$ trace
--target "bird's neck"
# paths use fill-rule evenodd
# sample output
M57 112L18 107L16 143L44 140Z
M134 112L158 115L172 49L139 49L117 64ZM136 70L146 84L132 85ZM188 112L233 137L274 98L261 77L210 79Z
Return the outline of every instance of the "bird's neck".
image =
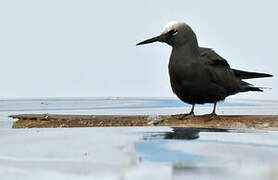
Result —
M172 59L184 61L186 60L188 62L195 59L194 57L196 57L200 56L199 47L197 41L191 41L181 46L173 47L172 50L170 60Z

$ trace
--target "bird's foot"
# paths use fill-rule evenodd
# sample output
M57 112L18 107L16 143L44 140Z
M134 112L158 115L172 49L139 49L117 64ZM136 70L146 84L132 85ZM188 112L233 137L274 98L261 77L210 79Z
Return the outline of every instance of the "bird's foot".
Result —
M201 116L205 122L211 121L214 120L219 120L220 118L216 113L212 113L210 114L206 114Z
M173 117L179 120L185 120L191 118L191 117L195 117L195 114L193 113L188 113L186 114L179 114L173 115Z

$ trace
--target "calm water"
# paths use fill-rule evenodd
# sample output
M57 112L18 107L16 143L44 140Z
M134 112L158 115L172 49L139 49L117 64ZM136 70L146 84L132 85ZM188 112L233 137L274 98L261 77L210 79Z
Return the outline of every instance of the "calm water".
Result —
M278 132L272 131L238 130L164 127L118 127L96 128L73 128L11 129L12 120L7 117L11 114L32 113L94 114L173 114L188 111L190 107L173 98L94 98L68 99L17 99L0 101L0 145L0 177L6 180L19 179L23 180L42 179L64 179L68 180L75 179L83 180L100 179L130 180L155 179L222 179L250 179L255 180L278 179ZM234 100L229 100L224 103L220 103L217 110L217 114L278 114L278 101ZM197 114L207 113L211 111L211 105L205 104L196 108Z
M190 110L190 106L182 102L176 98L56 98L48 99L43 98L39 99L8 99L0 100L0 127L11 127L12 120L8 118L8 115L14 114L31 113L50 113L73 114L111 114L142 115L170 114L183 113ZM278 101L241 100L235 100L233 99L218 103L217 112L219 114L277 114L278 110ZM200 114L209 113L212 108L212 104L205 104L196 106L196 114Z
M153 179L157 180L196 179L238 179L243 180L250 179L254 180L277 179L278 175L278 161L277 157L278 149L278 132L273 131L269 132L264 131L204 129L159 127L111 127L109 128L88 128L20 129L2 129L0 132L0 142L2 145L0 151L0 177L6 180L22 179L20 180L53 179L61 180L66 179L82 179L80 180L99 179L132 180Z

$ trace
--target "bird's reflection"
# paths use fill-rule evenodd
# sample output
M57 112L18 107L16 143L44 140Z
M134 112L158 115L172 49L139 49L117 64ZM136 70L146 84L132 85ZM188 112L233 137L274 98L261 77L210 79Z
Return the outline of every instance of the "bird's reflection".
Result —
M198 139L199 137L199 133L202 132L230 132L231 130L226 129L208 128L194 128L176 127L172 127L172 131L158 132L151 132L145 133L144 137L143 135L143 140L150 140L161 139L165 139L172 140L170 139L177 140L191 140Z
M167 132L164 134L164 138L162 139L179 139L190 140L199 138L199 134L200 130L195 128L186 128L178 127L174 127L172 132Z
M211 177L211 179L214 179L216 175L217 176L220 177L225 175L228 173L226 168L224 167L215 166L211 165L201 165L187 164L180 162L176 162L172 164L172 178L180 178L192 175L193 174L198 174L201 176ZM208 179L210 179L209 177Z

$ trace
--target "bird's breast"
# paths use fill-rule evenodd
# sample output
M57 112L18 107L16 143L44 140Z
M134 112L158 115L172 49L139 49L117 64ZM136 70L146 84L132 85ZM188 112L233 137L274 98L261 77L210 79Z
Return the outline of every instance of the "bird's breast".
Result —
M203 103L202 99L206 100L202 96L207 92L208 88L209 81L209 77L206 72L206 69L198 63L185 63L187 62L182 63L172 62L172 64L170 60L168 67L171 87L174 93L183 101L189 103Z
M198 64L194 63L183 63L179 62L171 63L171 61L170 60L168 67L169 75L171 80L172 79L178 81L194 81L198 75L200 71L200 68Z

